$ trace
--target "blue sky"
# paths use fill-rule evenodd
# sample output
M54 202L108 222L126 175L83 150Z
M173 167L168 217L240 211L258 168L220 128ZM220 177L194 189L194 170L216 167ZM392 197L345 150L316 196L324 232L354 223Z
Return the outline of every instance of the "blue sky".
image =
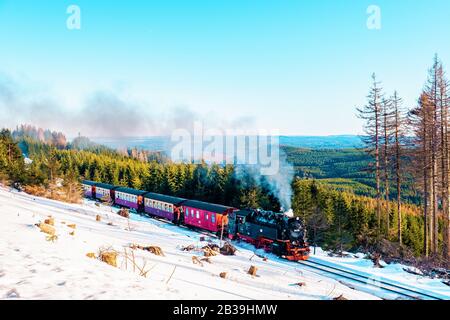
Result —
M71 1L39 0L0 0L0 73L13 78L39 95L55 97L68 109L77 109L89 95L97 91L107 91L135 101L143 101L152 113L169 112L174 107L184 107L198 114L210 115L231 121L246 117L254 119L253 127L279 129L282 134L317 135L361 133L361 122L355 116L355 107L364 103L372 72L376 72L388 93L397 89L407 105L413 105L425 81L434 53L438 52L445 65L450 64L449 18L450 4L449 0L386 0L307 1L299 0L155 0L139 1L105 0ZM66 29L67 7L73 3L81 8L81 30ZM369 30L366 26L368 5L378 5L381 10L381 30Z

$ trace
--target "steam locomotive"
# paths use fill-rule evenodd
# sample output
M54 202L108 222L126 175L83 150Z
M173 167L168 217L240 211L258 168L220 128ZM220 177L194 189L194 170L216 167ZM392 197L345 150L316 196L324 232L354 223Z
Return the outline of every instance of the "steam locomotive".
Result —
M310 250L306 238L306 231L299 218L291 218L282 213L278 213L256 209L246 209L244 210L236 210L229 214L228 219L228 237L231 239L240 239L250 243L259 248L263 248L266 252L271 252L286 259L295 261L308 259Z
M232 207L164 195L107 184L84 180L82 184L85 197L110 202L114 205L127 208L148 216L167 220L177 225L181 225L194 229L211 232L221 237L226 236L230 239L244 240L251 243L257 247L287 259L295 261L308 259L310 250L306 241L306 233L303 225L298 218L289 218L286 214L252 209L239 210Z

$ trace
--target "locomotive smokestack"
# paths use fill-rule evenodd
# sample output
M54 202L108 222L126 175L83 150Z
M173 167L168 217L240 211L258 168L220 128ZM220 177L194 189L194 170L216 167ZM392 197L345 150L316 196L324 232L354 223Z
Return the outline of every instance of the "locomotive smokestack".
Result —
M285 216L286 215L291 218L294 217L294 213L292 209L289 209L289 210L285 212Z

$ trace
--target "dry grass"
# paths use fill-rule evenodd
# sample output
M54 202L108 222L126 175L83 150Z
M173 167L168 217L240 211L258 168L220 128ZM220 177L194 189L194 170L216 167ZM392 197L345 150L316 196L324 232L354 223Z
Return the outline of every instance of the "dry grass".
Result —
M96 254L92 252L90 252L86 254L87 257L95 259L97 258Z
M147 277L147 275L151 269L146 269L147 261L145 260L144 259L142 265L139 265L136 260L136 259L133 248L129 253L125 247L124 249L124 253L123 255L125 259L125 269L128 270L128 261L133 269L133 273L137 271L140 276Z
M61 201L68 203L81 203L82 195L81 191L76 188L68 189L63 187L59 187L54 184L50 184L49 186L24 186L24 191L29 194L40 197Z
M55 242L58 238L58 236L56 235L48 235L46 238L47 241L51 242Z

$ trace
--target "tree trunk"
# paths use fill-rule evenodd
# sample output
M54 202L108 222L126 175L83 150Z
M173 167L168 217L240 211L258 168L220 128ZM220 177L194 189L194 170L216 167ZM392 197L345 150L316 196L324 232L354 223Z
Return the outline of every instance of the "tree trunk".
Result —
M399 139L400 139L399 135L400 125L400 116L397 103L397 97L395 94L394 98L395 118L395 160L396 164L395 171L396 177L397 199L397 206L398 224L397 229L398 227L398 240L400 245L402 245L402 223L401 200L401 186L400 163L400 143Z
M375 132L375 152L376 174L376 187L377 213L378 232L380 235L381 231L381 202L380 181L380 167L379 146L379 112L375 112L375 121L376 125Z

